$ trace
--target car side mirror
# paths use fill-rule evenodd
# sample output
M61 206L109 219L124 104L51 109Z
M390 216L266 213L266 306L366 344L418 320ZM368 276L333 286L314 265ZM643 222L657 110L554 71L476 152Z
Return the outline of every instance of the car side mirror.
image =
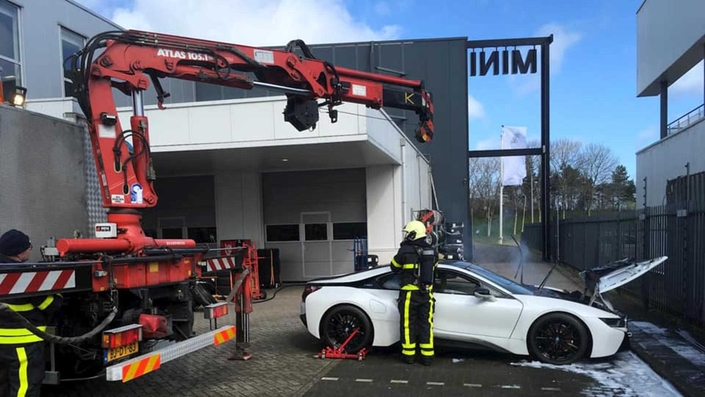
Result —
M478 298L491 301L495 301L496 299L491 293L489 289L486 287L477 287L474 292L474 296Z

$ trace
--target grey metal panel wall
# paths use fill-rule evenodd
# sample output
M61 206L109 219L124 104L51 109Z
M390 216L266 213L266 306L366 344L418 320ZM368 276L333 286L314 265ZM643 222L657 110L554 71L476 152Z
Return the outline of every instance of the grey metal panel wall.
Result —
M468 140L467 93L468 83L466 38L393 41L387 42L330 44L310 46L315 56L339 66L370 72L382 73L377 66L406 73L405 77L412 79L423 79L428 90L432 92L435 109L434 121L436 134L432 143L418 146L422 152L429 157L441 210L445 212L447 220L453 222L469 222L467 177L468 169ZM282 94L261 89L250 91L196 84L196 100L209 100ZM413 139L418 117L412 112L385 108L409 137ZM471 260L472 242L471 226L465 228L465 257Z
M80 127L54 118L0 105L0 233L15 228L23 230L30 235L35 246L44 245L49 237L72 237L74 230L78 230L86 237L88 221L86 206L86 182L84 174L84 141L85 131ZM32 260L39 260L39 249L32 252Z
M12 0L12 3L21 6L20 16L21 28L22 65L24 77L24 86L28 88L27 98L34 99L59 98L63 96L63 76L60 31L60 25L88 39L100 32L122 30L120 27L87 11L82 7L70 1L62 0ZM165 103L189 102L194 100L194 84L188 81L163 79L162 84L165 90L171 92L171 96ZM131 106L131 99L115 89L116 106ZM145 94L145 104L156 104L156 94L150 82L150 88Z

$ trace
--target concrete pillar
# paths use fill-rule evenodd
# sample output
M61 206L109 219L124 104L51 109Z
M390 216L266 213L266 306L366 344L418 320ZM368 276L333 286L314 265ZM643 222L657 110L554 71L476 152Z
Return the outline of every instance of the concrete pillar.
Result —
M667 128L668 124L668 81L661 81L660 84L660 137L661 139L665 138L668 134Z

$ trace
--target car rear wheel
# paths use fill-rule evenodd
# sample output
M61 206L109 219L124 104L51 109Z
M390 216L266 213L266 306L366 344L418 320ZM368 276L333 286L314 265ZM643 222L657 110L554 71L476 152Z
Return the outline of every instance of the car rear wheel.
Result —
M584 325L573 316L562 313L552 313L538 319L532 326L529 332L528 339L528 349L530 354L541 361L547 363L559 365L572 363L582 358L586 353L588 345L588 332Z
M328 346L336 348L342 345L355 329L359 329L345 347L346 353L358 353L361 349L370 345L372 341L373 330L371 322L363 311L356 307L348 305L341 305L333 308L326 313L321 324L321 340Z

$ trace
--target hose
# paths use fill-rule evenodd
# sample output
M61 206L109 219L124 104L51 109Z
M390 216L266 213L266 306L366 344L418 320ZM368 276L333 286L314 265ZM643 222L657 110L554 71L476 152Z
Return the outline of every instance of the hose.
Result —
M0 302L0 313L4 311L10 312L17 319L32 333L46 341L53 342L60 345L79 344L90 339L107 327L113 320L117 314L118 310L114 307L108 316L97 326L92 330L87 333L80 336L72 337L63 337L49 334L39 329L25 318L23 316L9 308L6 304Z
M293 284L290 284L282 286L274 290L273 295L265 299L253 301L252 303L254 304L259 303L263 303L271 300L275 297L278 292L286 288L293 287L301 287L307 285L304 283L297 283Z

